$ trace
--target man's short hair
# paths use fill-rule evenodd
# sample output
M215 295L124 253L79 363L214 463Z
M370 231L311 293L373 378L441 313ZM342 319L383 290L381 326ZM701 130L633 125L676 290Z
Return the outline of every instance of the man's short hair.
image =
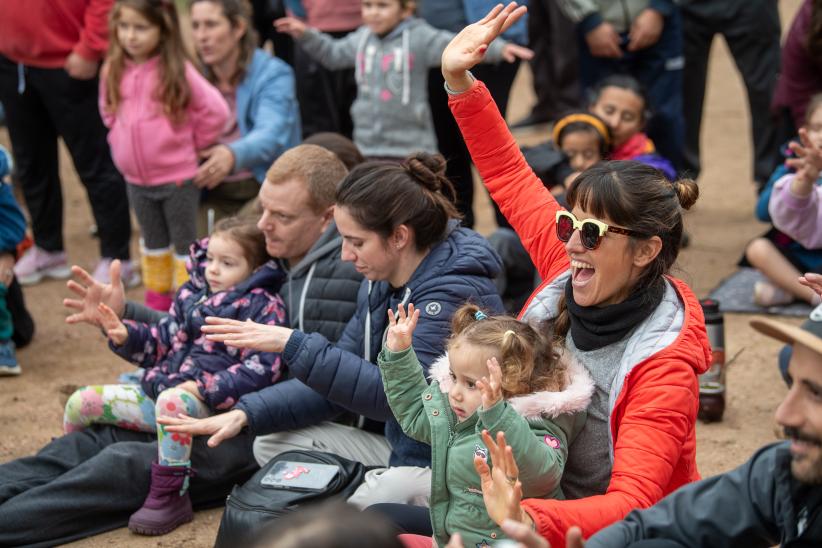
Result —
M317 213L323 212L335 203L335 194L337 185L348 173L346 167L336 155L328 150L316 145L302 144L288 150L278 157L267 172L266 177L267 182L275 185L296 179L306 184L309 194L309 206Z

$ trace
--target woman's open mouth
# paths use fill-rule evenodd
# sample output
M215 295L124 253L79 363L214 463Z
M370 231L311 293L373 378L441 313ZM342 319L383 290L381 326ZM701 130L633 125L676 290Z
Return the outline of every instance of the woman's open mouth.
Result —
M591 264L576 260L571 260L570 264L572 271L572 284L577 287L586 285L594 275L596 269Z

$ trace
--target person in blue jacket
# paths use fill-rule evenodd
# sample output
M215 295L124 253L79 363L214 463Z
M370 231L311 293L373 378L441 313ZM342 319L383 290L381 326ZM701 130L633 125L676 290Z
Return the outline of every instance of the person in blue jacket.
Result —
M445 161L441 156L416 153L400 164L388 162L368 162L353 169L338 187L334 217L343 241L341 259L352 262L365 278L359 291L356 311L336 345L317 333L209 317L203 329L211 340L236 347L281 352L292 379L240 398L234 409L221 416L203 419L171 418L163 421L168 431L212 435L211 445L231 437L246 426L257 435L253 451L261 464L283 451L299 448L331 452L381 469L368 472L365 482L348 501L363 507L379 502L425 502L429 491L430 447L408 438L395 420L386 398L376 362L388 323L387 311L412 301L422 313L412 341L426 374L431 363L443 353L452 315L467 300L495 314L504 310L493 279L501 270L501 260L482 236L459 225L451 183L444 177ZM345 410L384 424L384 435L329 422Z
M202 152L203 161L194 180L195 184L207 191L200 208L202 216L198 231L202 237L208 232L204 214L210 209L214 212L214 221L235 214L248 202L256 197L266 172L276 158L286 150L299 144L302 137L298 103L296 98L294 72L288 64L258 48L256 34L251 25L252 16L248 2L241 0L194 0L189 3L190 22L194 46L204 75L223 95L230 107L233 120L218 143Z
M22 372L15 354L15 343L13 339L14 327L14 322L7 299L8 294L15 282L13 268L15 261L17 244L25 237L26 222L20 209L16 202L10 185L4 183L2 179L9 174L12 168L12 160L10 155L4 147L0 146L0 376L18 375Z

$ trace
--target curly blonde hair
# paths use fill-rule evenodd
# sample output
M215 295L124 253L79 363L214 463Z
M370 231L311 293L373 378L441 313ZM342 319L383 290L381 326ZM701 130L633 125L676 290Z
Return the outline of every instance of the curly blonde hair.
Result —
M479 345L499 349L499 362L502 374L502 390L504 398L540 391L561 391L568 385L567 369L558 352L551 322L545 322L537 329L531 325L509 316L490 316L474 304L468 303L457 309L452 318L452 334L448 342L449 351L460 344Z

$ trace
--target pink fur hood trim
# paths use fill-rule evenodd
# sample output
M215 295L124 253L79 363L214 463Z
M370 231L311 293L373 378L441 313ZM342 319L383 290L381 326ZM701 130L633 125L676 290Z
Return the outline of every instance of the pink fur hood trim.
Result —
M589 404L595 387L589 372L578 362L572 358L567 358L567 352L561 359L566 363L569 382L565 389L560 392L543 391L511 398L507 401L517 413L527 419L547 418L552 419L560 415L574 413L585 410ZM447 353L435 361L430 367L429 378L439 383L440 391L447 394L453 384L450 375L450 365Z

